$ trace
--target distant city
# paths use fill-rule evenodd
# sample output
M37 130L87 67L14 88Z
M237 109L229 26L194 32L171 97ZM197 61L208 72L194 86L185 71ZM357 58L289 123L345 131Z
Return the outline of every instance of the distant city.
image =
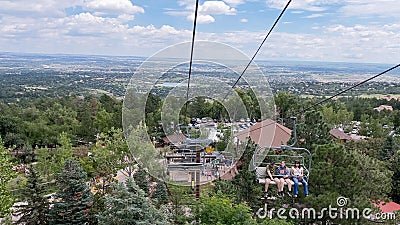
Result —
M99 94L106 94L121 98L125 95L125 89L136 70L147 59L142 57L129 57L81 55L52 55L9 53L0 53L0 98L7 102L26 100L41 97L54 97L74 94L78 95ZM393 65L363 63L321 62L267 61L256 61L257 65L268 79L272 92L285 91L303 97L315 97L328 96L355 83L379 73ZM345 95L371 97L400 93L400 70L395 70L363 86L358 87ZM183 64L169 71L158 82L153 91L161 96L165 95L169 89L185 81L187 74L188 66ZM239 75L229 69L219 65L194 64L193 75L212 76L229 84L233 84ZM242 79L237 87L245 89L246 83ZM154 73L161 72L154 68ZM240 68L246 66L244 61ZM147 77L143 77L144 82Z

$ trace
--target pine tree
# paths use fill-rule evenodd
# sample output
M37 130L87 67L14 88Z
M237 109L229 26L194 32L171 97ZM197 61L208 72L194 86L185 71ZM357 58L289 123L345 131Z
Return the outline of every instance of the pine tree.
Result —
M334 143L324 145L318 145L313 156L313 162L312 171L309 181L310 197L304 200L318 211L330 204L336 204L336 200L340 196L348 198L348 207L351 207L360 209L372 207L372 201L382 200L386 198L390 191L392 173L387 167L387 163L378 160L363 153L356 149L347 152L342 145ZM359 220L346 220L338 218L332 221L342 224L365 224L366 221L362 218ZM325 221L328 218L318 218L319 222ZM381 182L373 182L378 180Z
M392 164L393 166L392 168L394 173L392 177L392 189L391 196L394 201L398 203L400 203L400 163L400 151L398 151L396 155L395 159Z
M387 136L385 141L384 141L383 145L379 150L377 157L378 159L383 161L392 160L395 158L398 147L395 140L392 136Z
M22 196L24 196L23 201L26 203L17 207L17 209L14 213L14 216L20 216L19 221L18 219L17 224L35 225L40 224L49 224L49 204L47 200L44 196L45 192L45 188L43 179L39 175L35 169L31 167L28 170L27 183L25 187L21 191Z
M152 196L152 198L157 207L158 206L168 203L168 195L166 187L164 182L158 182L155 188L155 190Z
M255 183L255 173L249 170L252 157L254 153L255 147L253 143L249 143L246 148L241 158L242 164L241 168L238 174L233 178L233 183L236 187L237 192L236 196L236 200L240 202L247 202L251 208L255 209L255 208L259 207L260 203L260 198L258 198L262 195L261 186Z
M105 197L105 203L107 206L106 210L98 215L100 225L132 225L141 224L145 225L150 224L155 224L160 225L169 224L168 219L169 215L162 212L164 211L155 208L151 203L149 199L145 197L145 194L133 180L132 178L128 178L125 184L121 183L115 184L113 194Z
M87 222L91 221L90 215L91 207L93 203L93 195L85 183L87 175L77 161L69 157L65 162L64 168L61 173L57 181L59 189L56 194L56 201L50 211L50 224L84 224Z
M11 156L7 149L5 149L1 137L0 138L0 217L4 217L3 216L10 213L10 209L13 204L14 200L14 198L10 192L7 186L8 182L15 177L16 177L16 172L12 170L13 165Z
M298 142L299 147L303 147L308 149L312 151L313 150L313 146L318 145L328 144L332 141L332 137L329 133L330 127L324 122L321 111L317 111L313 110L315 111L310 111L306 112L304 118L299 121L297 128L297 136Z
M145 171L141 168L140 167L136 173L134 173L133 177L135 181L135 183L140 187L138 188L142 189L145 193L147 197L149 193L149 188L148 179L146 171Z

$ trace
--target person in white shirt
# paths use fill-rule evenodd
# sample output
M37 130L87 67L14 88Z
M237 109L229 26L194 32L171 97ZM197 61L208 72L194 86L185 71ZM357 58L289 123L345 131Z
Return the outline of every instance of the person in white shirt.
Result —
M303 185L304 189L304 193L306 197L307 197L309 193L308 190L308 186L307 182L304 178L303 167L301 166L299 161L295 161L295 163L293 167L292 165L291 172L292 179L294 183L294 197L296 197L298 196L299 188L299 183L300 181Z

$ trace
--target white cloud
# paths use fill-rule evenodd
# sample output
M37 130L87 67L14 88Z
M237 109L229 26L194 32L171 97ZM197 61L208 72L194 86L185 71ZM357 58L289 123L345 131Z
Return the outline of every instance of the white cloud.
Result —
M225 0L223 1L230 5L235 6L237 6L245 3L245 1L243 0Z
M197 23L202 24L206 24L215 22L215 18L213 16L209 15L203 15L199 14L197 17ZM194 19L194 14L193 16L192 14L187 16L187 19L193 21Z
M65 8L72 7L78 5L83 4L83 0L53 1L55 0L38 0L34 1L30 0L0 0L0 13L3 14L16 16L23 17L35 17L39 16L54 17L58 17L65 16Z
M144 13L144 9L141 7L131 4L133 3L129 0L87 0L85 4L85 9L90 10L96 13L97 14L127 14Z
M298 9L310 11L324 11L327 9L324 5L328 2L333 2L336 0L330 0L332 1L326 0L303 0L299 1L292 1L290 4L289 8L292 9ZM267 0L267 6L271 8L283 9L284 7L287 3L287 1L279 0Z
M322 14L311 14L311 15L303 17L304 18L308 18L308 19L321 17L324 15Z
M232 7L228 5L223 1L206 1L199 5L198 14L198 23L212 23L216 21L214 15L236 15L237 11L236 8ZM193 1L183 0L178 0L178 4L186 9L182 10L167 9L166 14L176 16L186 16L187 20L193 21L194 15L193 17L194 6ZM235 2L235 0L231 1Z
M248 19L244 18L243 17L240 21L240 22L245 23L249 22L248 21Z
M135 14L144 12L136 7L129 1L126 7L121 7L126 1L116 0L110 6L108 1L97 1L98 4L89 6L91 1L85 3L81 0L58 1L50 0L37 0L34 5L31 0L23 0L5 1L0 0L0 51L40 52L51 53L107 54L116 55L149 55L169 45L191 40L191 30L180 29L167 25L167 21L158 25L134 26L131 22ZM314 24L313 33L294 33L274 32L268 40L257 59L313 60L332 61L396 62L400 57L400 23L395 22L383 24L379 17L374 24L344 25L340 24ZM332 0L304 0L297 10L310 11L306 8L318 7L325 8L335 3L335 7L342 16L365 15L379 15L368 8L375 4L377 11L387 10L389 15L380 15L394 17L399 7L392 4L393 0L385 0L390 4L383 4L378 7L376 2L371 0L344 0L339 2ZM253 54L254 49L265 36L265 32L234 31L228 32L222 28L216 33L209 33L198 31L197 40L220 41L241 49L249 55ZM238 13L228 1L206 1L201 5L198 19L198 23L213 23L219 18L215 15L233 15ZM189 19L193 19L193 0L182 0L182 9L179 13L177 9L166 12ZM82 6L85 12L67 16L64 8ZM359 5L364 12L359 12L350 8ZM314 13L313 16L325 13ZM242 18L241 23L247 20ZM108 3L103 5L98 2ZM236 17L237 21L242 17Z
M373 0L302 0L300 1L292 1L289 7L291 9L295 9L290 13L302 13L298 10L302 10L318 12L326 11L328 9L332 9L337 12L339 16L370 16L389 17L393 17L400 18L400 3L396 0L383 0L379 1ZM267 7L271 8L282 9L286 5L287 1L279 0L266 0Z
M104 17L97 16L91 13L82 13L77 15L51 20L42 19L38 20L13 17L4 17L0 26L0 47L1 51L9 51L63 53L98 54L125 55L149 55L169 45L191 40L191 30L183 30L167 25L157 27L153 25L131 27L126 24L125 19ZM329 61L380 62L390 63L396 61L400 56L400 23L392 23L384 26L376 25L371 26L362 25L346 26L339 24L318 28L318 34L314 34L274 32L256 59L312 60ZM234 31L230 32L212 33L198 32L198 40L220 41L242 50L249 55L253 55L254 47L264 38L265 32Z
M212 14L217 15L221 14L228 15L235 15L236 13L236 9L231 7L227 5L222 1L206 1L201 5L199 7L199 12L203 13L204 14Z
M360 1L355 1L357 0L352 1L348 0L348 4L346 4L338 11L347 16L370 16L389 17L393 17L400 18L400 3L396 0L374 1L370 0Z

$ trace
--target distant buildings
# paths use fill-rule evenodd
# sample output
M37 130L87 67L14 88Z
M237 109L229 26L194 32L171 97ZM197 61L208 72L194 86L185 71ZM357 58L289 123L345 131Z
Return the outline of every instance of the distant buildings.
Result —
M397 101L400 101L400 97L392 96L390 95L388 95L381 98L381 99L385 100L390 101L393 99Z
M335 128L335 129L330 130L329 132L335 140L336 140L341 143L345 143L351 141L359 141L369 139L365 136L361 136L353 133L351 134L346 134L343 130Z
M378 107L374 108L374 110L377 110L379 112L383 110L393 111L393 107L388 105L381 105Z
M335 139L339 141L341 143L345 143L352 140L352 137L349 135L345 133L344 132L344 131L337 129L333 129L329 131L329 132L334 138Z

